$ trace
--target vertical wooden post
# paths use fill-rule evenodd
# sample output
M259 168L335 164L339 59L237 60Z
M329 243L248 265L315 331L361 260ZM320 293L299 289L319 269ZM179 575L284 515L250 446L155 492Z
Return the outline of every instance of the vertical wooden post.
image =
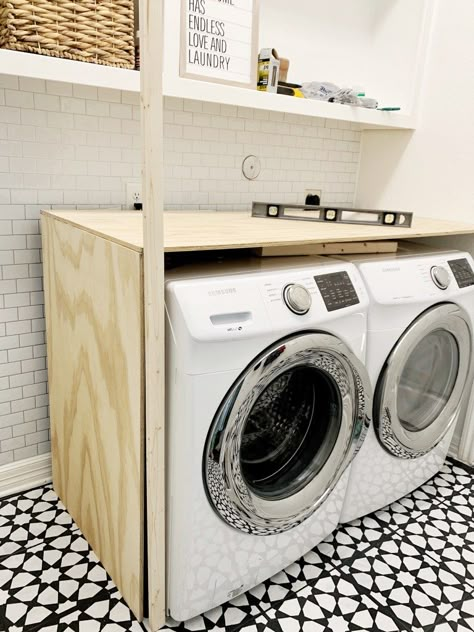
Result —
M164 390L164 264L163 241L163 105L162 88L163 24L163 0L140 0L141 113L143 156L142 180L144 211L144 275L145 331L146 392L145 409L146 431L146 460L148 571L149 615L150 626L154 632L165 623L165 445Z

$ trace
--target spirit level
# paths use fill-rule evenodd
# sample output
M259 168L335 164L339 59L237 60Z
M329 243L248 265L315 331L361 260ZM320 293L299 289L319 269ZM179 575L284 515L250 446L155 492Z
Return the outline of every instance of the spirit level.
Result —
M375 210L330 206L270 204L258 202L254 202L252 208L252 217L266 217L278 219L286 219L335 223L391 226L409 228L412 222L413 214L409 212L400 212L384 210Z

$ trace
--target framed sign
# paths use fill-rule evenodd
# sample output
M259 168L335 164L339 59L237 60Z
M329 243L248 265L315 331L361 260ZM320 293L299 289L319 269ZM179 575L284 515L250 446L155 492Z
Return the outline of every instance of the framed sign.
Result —
M182 0L181 21L180 76L212 82L256 88L258 56L258 0Z

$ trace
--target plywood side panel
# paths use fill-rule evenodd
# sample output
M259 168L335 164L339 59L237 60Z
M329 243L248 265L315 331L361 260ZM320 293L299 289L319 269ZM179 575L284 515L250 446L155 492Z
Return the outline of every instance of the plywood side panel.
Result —
M42 222L44 256L49 385L54 488L137 617L141 620L143 613L144 507L144 412L142 261L139 253L43 215Z

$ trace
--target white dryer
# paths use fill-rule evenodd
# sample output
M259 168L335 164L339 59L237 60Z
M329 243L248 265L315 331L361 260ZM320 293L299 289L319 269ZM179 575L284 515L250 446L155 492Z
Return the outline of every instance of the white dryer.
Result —
M474 263L469 254L458 252L422 252L414 246L395 256L349 257L358 267L370 296L367 347L367 367L374 393L373 421L363 446L353 462L341 522L347 522L386 506L422 485L440 470L447 454L457 421L465 411L472 384L470 365L473 348L474 282Z
M368 297L354 265L307 257L291 263L287 259L269 260L234 267L228 264L168 273L166 283L167 335L167 611L176 621L191 618L248 590L298 559L335 529L338 523L348 480L348 467L369 425L371 398L364 361Z

